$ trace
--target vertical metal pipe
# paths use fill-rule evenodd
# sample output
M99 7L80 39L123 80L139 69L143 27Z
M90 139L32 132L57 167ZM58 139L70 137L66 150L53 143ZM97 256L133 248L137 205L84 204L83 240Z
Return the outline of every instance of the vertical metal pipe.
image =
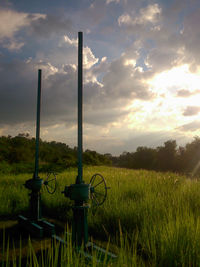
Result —
M40 129L40 117L41 99L41 83L42 71L40 68L38 71L38 82L37 99L37 109L36 126L36 134L35 151L35 166L34 177L32 178L38 178L39 154L39 147Z
M82 152L83 148L82 141L82 118L82 86L83 81L82 76L82 69L83 61L82 63L83 48L82 50L83 44L83 34L82 32L78 32L78 176L76 182L77 183L81 183L82 181L82 172L83 174L82 167Z

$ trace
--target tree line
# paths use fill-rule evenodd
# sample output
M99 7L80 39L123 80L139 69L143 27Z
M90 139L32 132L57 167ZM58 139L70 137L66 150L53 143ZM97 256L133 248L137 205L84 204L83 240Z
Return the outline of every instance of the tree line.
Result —
M123 167L137 169L143 169L161 171L169 171L188 174L195 175L200 175L200 137L194 137L192 142L188 143L184 146L177 146L176 140L170 140L166 141L163 145L156 148L150 148L145 146L141 146L137 148L135 152L129 153L131 152L124 152L118 157L112 157L112 161L114 166Z
M156 148L151 148L144 146L139 146L135 152L123 152L120 156L116 157L112 156L110 153L102 154L96 152L88 149L83 152L83 165L112 165L118 167L122 167L136 169L143 169L159 171L169 171L196 175L200 175L200 137L194 137L193 141L183 146L177 146L176 140L167 140L163 145ZM28 134L21 133L14 137L10 136L0 136L0 172L9 173L34 172L35 148L35 139ZM53 141L49 142L40 140L39 151L39 163L40 171L61 171L67 168L77 166L77 147L71 148L67 144Z
M10 136L0 136L0 172L9 173L34 172L35 152L35 138L30 137L29 134L21 133L14 137ZM39 145L39 167L41 172L52 171L61 171L69 167L77 166L77 147L71 148L64 143L52 141L50 142L40 140ZM83 152L83 165L111 165L111 159L107 156L96 152L96 151L87 150Z

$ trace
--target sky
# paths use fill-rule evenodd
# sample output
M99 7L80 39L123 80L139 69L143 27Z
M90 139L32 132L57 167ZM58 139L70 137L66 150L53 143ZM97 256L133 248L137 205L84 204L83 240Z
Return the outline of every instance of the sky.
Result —
M41 139L49 141L63 142L72 147L77 146L77 38L79 30L83 32L83 82L83 143L84 149L96 150L97 152L118 155L125 151L134 152L138 146L156 147L171 139L176 140L179 145L184 145L200 134L200 55L199 51L200 37L200 0L162 0L158 1L148 0L37 0L33 1L21 0L0 0L0 135L9 135L14 136L20 133L28 133L35 137L37 82L38 68L42 70Z

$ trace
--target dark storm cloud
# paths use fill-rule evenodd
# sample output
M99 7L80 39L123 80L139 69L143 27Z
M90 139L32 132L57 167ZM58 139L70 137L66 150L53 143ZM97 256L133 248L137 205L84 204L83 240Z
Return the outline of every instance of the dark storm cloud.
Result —
M37 75L33 65L31 64L27 64L21 61L14 61L10 63L1 62L0 75L0 81L1 79L0 88L0 124L13 124L18 123L23 121L25 122L33 119L35 115L34 109L35 105L36 87L37 86L36 77Z
M68 123L72 124L74 120L75 122L76 110L77 86L77 74L73 67L69 65L64 67L62 72L55 73L47 77L44 81L44 97L43 101L44 105L44 113L46 118L46 122L51 125L62 122Z
M198 106L190 106L186 107L186 108L183 113L184 116L190 116L197 115L200 111L200 107Z
M1 82L0 87L0 123L9 125L13 124L30 122L35 121L37 88L37 65L30 62L15 61L17 62L5 63L1 63L0 74L0 78ZM52 125L61 121L70 122L75 118L75 100L76 84L75 75L72 71L58 73L54 75L50 75L45 79L45 71L43 72L42 89L42 113L43 125Z
M0 125L12 125L20 123L29 123L35 121L37 86L37 72L38 66L43 69L42 92L42 107L41 111L42 125L47 126L63 123L69 126L69 125L76 124L77 116L77 71L75 65L64 65L62 69L49 73L49 65L46 63L35 64L32 62L13 61L12 63L5 63L1 62L0 77L1 81L0 88ZM83 94L84 107L84 119L86 123L97 125L105 125L111 122L118 120L126 115L128 113L119 108L116 108L116 103L121 100L119 97L109 95L108 91L102 91L102 87L96 82L85 82Z

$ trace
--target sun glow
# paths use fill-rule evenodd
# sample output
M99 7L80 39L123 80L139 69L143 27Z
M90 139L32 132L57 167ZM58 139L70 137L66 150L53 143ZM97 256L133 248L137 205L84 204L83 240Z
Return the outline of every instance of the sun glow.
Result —
M155 75L152 80L149 81L149 83L155 90L159 92L162 90L165 92L171 91L172 93L175 91L182 89L186 89L192 92L198 89L200 89L200 72L195 73L191 73L187 64L181 66L179 66Z
M187 64L181 66L170 69L172 70L165 71L161 73L154 76L153 79L149 80L149 85L156 94L165 100L170 106L175 105L179 109L189 105L196 106L200 106L200 70L195 73L190 72L189 67ZM178 95L179 91L183 91L188 94L184 96Z
M149 87L155 95L155 97L149 101L135 100L133 102L129 107L130 111L127 121L129 128L136 128L140 130L148 129L150 131L156 131L160 130L167 131L171 131L180 128L182 125L190 123L196 120L200 121L200 112L198 113L187 116L184 115L184 112L187 107L200 107L200 72L192 73L189 69L189 65L183 65L163 72L156 75L150 80L147 83ZM184 92L181 94L178 92Z

